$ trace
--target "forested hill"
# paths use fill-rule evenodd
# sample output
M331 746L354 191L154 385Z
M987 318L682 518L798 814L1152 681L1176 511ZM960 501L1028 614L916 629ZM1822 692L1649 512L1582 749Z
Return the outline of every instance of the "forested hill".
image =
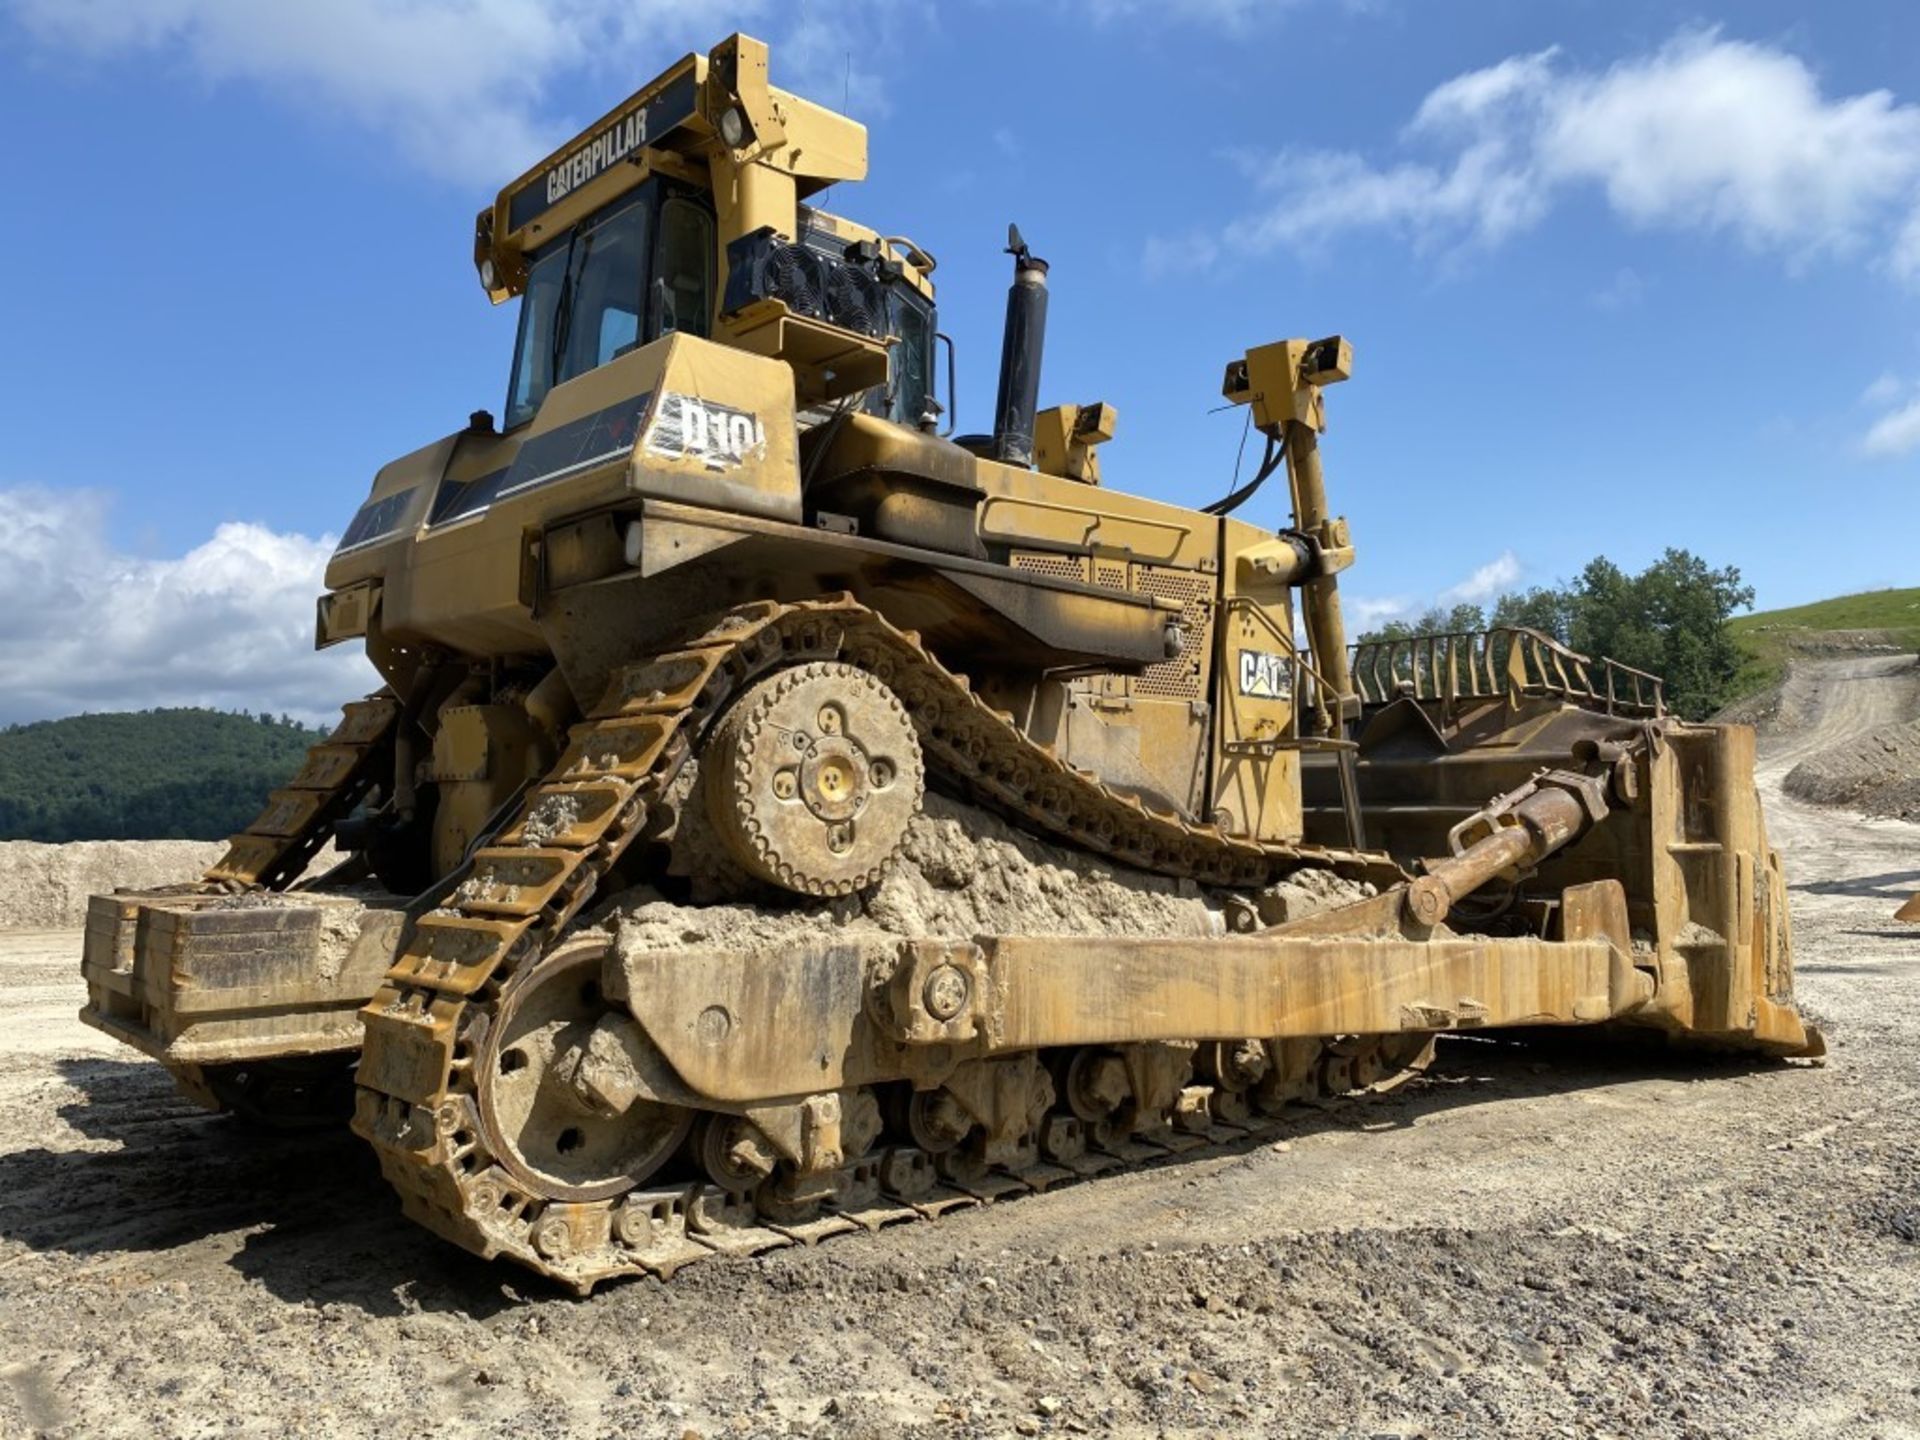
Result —
M270 791L292 777L308 747L325 735L284 717L255 716L200 709L165 709L139 712L92 714L0 728L0 840L167 839L224 839L253 820Z

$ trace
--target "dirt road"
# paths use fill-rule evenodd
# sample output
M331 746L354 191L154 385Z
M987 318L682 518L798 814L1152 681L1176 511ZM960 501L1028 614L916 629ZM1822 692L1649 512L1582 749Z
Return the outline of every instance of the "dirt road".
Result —
M1825 1068L1540 1057L1465 1041L1446 1046L1434 1076L1384 1099L1302 1113L1283 1140L801 1252L696 1267L671 1284L629 1283L582 1304L448 1249L407 1225L357 1144L343 1135L298 1142L256 1139L175 1099L159 1072L78 1027L73 935L11 935L0 946L0 1434L811 1435L1215 1434L1360 1436L1920 1436L1920 933L1887 919L1899 897L1920 885L1920 827L1813 809L1778 794L1785 766L1875 713L1886 662L1842 660L1812 678L1800 730L1768 751L1764 784L1792 879L1802 996L1834 1050Z
M1779 692L1779 718L1791 725L1818 716L1818 725L1780 736L1785 792L1800 800L1858 808L1875 815L1911 820L1920 819L1920 661L1913 656L1883 656L1834 661L1825 666L1797 666Z

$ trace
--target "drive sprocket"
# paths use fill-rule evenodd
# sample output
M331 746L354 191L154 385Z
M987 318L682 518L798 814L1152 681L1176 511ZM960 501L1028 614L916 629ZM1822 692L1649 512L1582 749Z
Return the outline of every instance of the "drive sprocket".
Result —
M751 686L720 721L700 760L709 817L730 855L750 873L782 888L813 896L843 896L875 883L899 852L923 794L923 762L916 730L898 696L875 676L851 664L831 660L789 667Z

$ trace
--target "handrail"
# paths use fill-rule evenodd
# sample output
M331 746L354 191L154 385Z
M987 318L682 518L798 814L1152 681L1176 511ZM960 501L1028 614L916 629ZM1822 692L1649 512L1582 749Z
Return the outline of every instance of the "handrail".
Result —
M1422 700L1511 699L1532 695L1556 695L1613 715L1664 716L1664 681L1651 673L1603 657L1597 662L1531 627L1503 626L1480 632L1454 632L1365 641L1350 647L1354 688L1365 704L1380 704L1403 696Z

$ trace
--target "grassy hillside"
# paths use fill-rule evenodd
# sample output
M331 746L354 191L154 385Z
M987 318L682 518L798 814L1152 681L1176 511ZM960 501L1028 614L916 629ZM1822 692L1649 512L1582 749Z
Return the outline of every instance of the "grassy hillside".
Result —
M246 826L269 792L295 773L307 749L324 734L287 720L195 709L172 709L131 713L91 714L0 729L0 839L59 841L90 839L220 839Z
M1791 650L1819 646L1822 636L1838 632L1875 632L1887 643L1920 652L1920 588L1872 591L1779 610L1758 612L1730 620L1728 628L1748 658L1736 682L1737 693L1745 695L1761 690L1779 680Z

